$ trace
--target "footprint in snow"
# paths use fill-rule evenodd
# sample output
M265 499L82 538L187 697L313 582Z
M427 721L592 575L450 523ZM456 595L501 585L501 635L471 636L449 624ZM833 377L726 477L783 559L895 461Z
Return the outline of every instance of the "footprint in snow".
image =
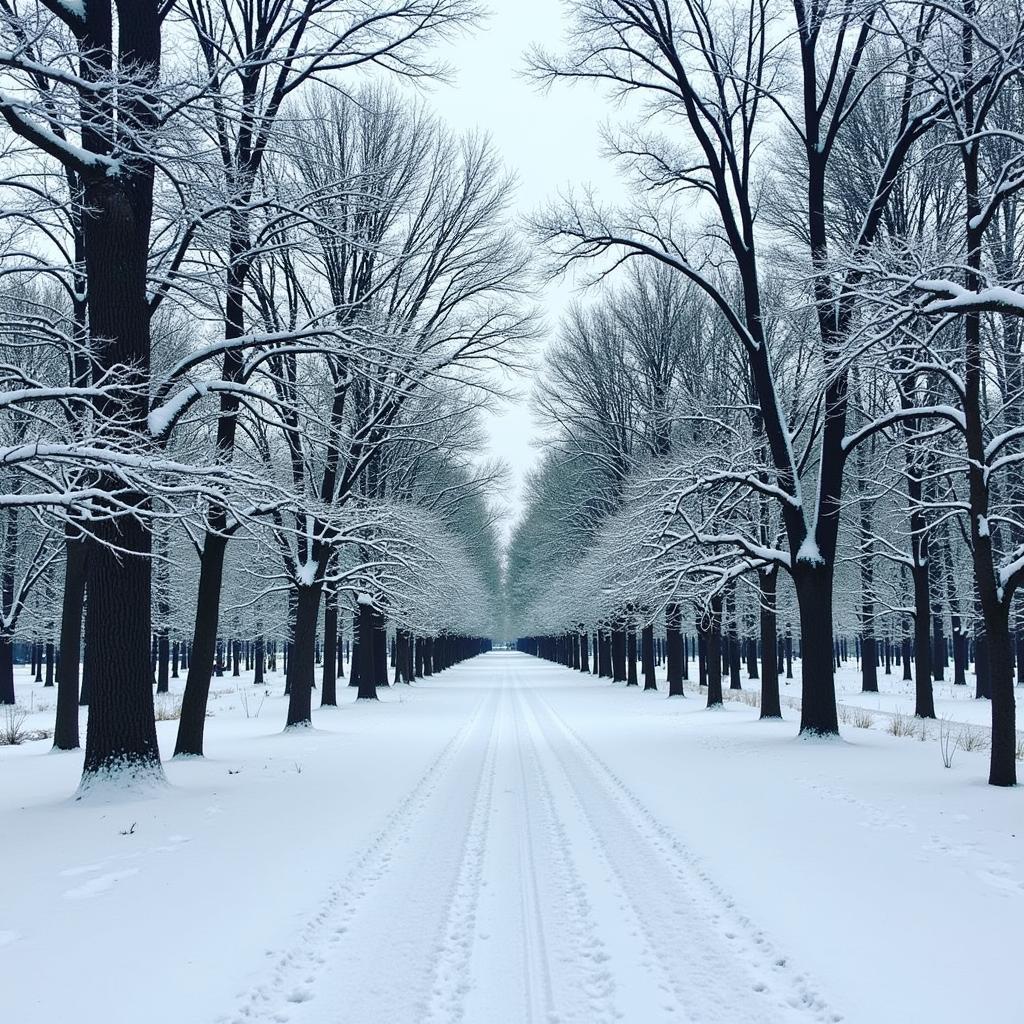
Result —
M132 868L117 872L113 872L94 878L75 888L68 890L64 893L65 898L75 900L95 897L109 890L119 881L138 873L138 869Z
M94 864L74 867L63 870L59 873L59 877L73 877L102 870L104 862Z

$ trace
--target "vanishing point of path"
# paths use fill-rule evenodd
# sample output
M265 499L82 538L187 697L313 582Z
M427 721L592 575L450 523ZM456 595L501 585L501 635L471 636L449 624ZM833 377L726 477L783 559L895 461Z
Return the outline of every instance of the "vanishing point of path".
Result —
M763 1024L841 1019L714 881L714 876L574 732L571 700L551 701L551 694L578 684L580 703L594 696L580 676L521 654L497 652L477 658L424 685L464 690L465 716L423 775L409 779L409 790L352 863L340 865L314 916L269 954L263 979L221 1021L319 1024L596 1024L616 1021ZM679 780L680 799L685 799L687 780ZM316 844L315 831L300 842Z

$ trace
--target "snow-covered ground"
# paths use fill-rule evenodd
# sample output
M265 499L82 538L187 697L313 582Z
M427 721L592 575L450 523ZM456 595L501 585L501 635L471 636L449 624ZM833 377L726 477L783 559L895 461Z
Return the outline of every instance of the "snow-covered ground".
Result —
M987 787L985 751L957 751L952 768L944 769L937 740L890 736L882 714L869 730L846 725L842 742L801 742L792 709L783 723L758 723L755 709L737 701L709 713L698 699L666 700L510 653L494 652L417 685L384 692L382 702L317 712L316 729L285 734L278 677L262 707L248 680L218 679L207 729L207 759L166 763L169 787L147 798L73 801L81 753L51 754L48 740L0 748L0 977L5 1021L88 1024L286 1021L296 1024L486 1024L695 1021L731 1024L841 1020L866 1024L1024 1020L1024 990L1016 973L1024 896L1024 792ZM27 727L51 725L53 692L21 678L18 701L35 708ZM939 713L983 724L988 705L955 693ZM913 712L910 693L843 697L845 703ZM162 748L171 751L176 722L158 723ZM843 671L840 689L858 689L854 670ZM882 675L879 685L893 692L904 684Z

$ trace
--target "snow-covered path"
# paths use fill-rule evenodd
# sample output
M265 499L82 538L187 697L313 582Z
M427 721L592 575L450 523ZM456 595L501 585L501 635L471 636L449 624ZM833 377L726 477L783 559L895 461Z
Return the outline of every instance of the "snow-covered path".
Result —
M244 996L237 1020L354 1024L380 1019L391 1024L446 1024L462 1020L495 1024L600 1024L619 1020L716 1022L735 1024L838 1019L694 862L691 854L579 737L544 696L553 681L550 667L519 654L497 654L488 658L488 682L458 729L338 885L331 887L297 944L290 938L275 956L271 976Z
M285 704L275 677L259 716L251 680L219 681L211 703L206 759L165 762L170 787L149 795L113 794L107 802L71 800L82 754L52 754L45 740L0 749L0 857L8 883L0 890L0 991L18 1023L147 1024L569 1024L575 1022L778 1024L840 1020L850 1024L1024 1020L1024 991L1016 978L1017 938L1024 901L1024 791L987 788L985 751L959 752L952 769L943 769L937 742L848 727L838 743L800 742L794 712L783 722L758 722L756 710L738 701L708 712L689 683L685 700L630 689L517 654L493 652L410 687L382 691L380 703L356 703L346 687L341 708L317 710L314 729L281 733ZM44 725L52 694L23 679L18 696ZM162 750L172 749L175 721L157 723ZM49 983L49 964L59 965L60 984Z

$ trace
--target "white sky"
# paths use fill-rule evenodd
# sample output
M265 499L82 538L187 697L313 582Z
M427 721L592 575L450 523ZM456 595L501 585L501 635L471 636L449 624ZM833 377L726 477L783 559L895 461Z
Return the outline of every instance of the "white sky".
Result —
M614 182L608 161L601 159L600 129L610 109L592 85L560 83L545 92L525 76L525 53L534 43L556 51L563 48L566 23L559 0L490 0L491 16L482 30L456 43L448 57L458 73L453 85L435 88L428 101L455 130L485 130L518 180L517 205L523 215L530 213L562 187L592 183L603 192ZM508 462L514 477L507 498L513 519L520 509L523 478L539 457L534 445L539 433L529 414L528 397L532 379L520 381L521 398L505 404L488 419L491 452ZM556 329L559 315L572 293L566 285L551 285L541 297L548 336ZM537 365L542 341L531 364Z

